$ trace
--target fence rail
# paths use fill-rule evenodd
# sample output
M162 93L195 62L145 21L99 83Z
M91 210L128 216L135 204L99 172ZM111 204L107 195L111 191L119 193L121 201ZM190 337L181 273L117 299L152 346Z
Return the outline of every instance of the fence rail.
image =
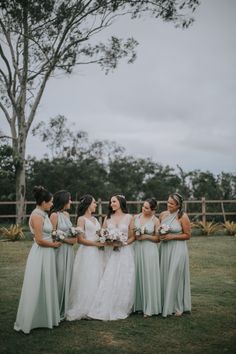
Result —
M210 219L219 218L223 220L224 222L229 219L236 220L236 200L206 200L204 197L199 200L188 200L184 201L184 209L188 214L191 220L197 220L205 222ZM2 201L0 204L0 221L5 219L16 219L16 215L15 206L20 202L6 201ZM107 212L108 201L103 201L100 199L98 199L97 204L97 211L96 215L101 223ZM127 203L131 213L133 214L141 212L142 201L128 201ZM25 201L25 212L24 219L28 218L36 203L32 201ZM155 214L158 216L160 212L166 209L166 201L158 201L157 213ZM71 218L74 219L76 218L76 213L75 211L78 204L77 200L72 202ZM9 211L9 206L11 210ZM7 213L4 211L8 211Z

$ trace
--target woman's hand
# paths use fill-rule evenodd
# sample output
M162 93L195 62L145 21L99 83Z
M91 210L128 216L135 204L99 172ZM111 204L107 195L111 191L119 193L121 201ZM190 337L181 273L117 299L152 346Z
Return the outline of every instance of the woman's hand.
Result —
M163 234L165 235L160 235L160 240L163 241L167 241L174 240L175 239L175 235L173 234Z
M58 248L63 244L60 242L55 241L57 242L53 242L53 248Z
M139 236L138 235L136 239L139 241L141 241L149 239L149 236L151 235L143 234Z

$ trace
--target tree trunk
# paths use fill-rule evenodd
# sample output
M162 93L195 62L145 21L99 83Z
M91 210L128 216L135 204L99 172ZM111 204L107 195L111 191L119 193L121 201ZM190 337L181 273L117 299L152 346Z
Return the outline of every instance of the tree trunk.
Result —
M16 167L16 203L17 201L16 208L16 223L21 225L24 221L25 209L25 195L26 187L25 168L25 161L21 162L23 163L18 163Z
M13 146L15 166L16 171L15 171L16 193L16 222L17 224L21 224L24 222L25 208L26 181L25 170L25 154L26 138L27 136L26 131L27 130L22 127L21 126L21 131L17 140L13 142Z

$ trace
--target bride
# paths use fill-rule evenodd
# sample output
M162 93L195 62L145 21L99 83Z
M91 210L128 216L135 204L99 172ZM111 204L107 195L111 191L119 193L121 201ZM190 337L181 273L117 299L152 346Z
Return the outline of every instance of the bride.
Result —
M103 252L99 250L99 247L103 247L103 244L98 242L96 232L100 231L100 225L95 217L92 216L96 209L96 203L94 198L90 195L86 195L80 198L77 213L77 225L84 233L78 236L78 242L80 245L76 255L73 269L71 289L70 290L70 294L69 309L67 313L67 320L71 321L86 318L91 307L103 273L104 264L103 259Z
M120 231L127 236L127 242L117 250L111 251L101 281L91 308L88 315L91 318L102 320L113 320L124 319L130 314L134 301L134 279L135 275L134 262L134 252L132 243L134 240L134 236L132 231L133 217L127 212L126 201L125 197L121 195L114 195L110 200L108 214L104 221L103 228L110 230L110 232Z

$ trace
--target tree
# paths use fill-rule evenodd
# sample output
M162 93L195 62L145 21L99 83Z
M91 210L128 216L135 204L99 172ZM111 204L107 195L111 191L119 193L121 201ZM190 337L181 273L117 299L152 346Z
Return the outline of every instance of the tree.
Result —
M137 43L133 38L129 38L125 41L114 36L109 39L107 44L98 42L97 35L113 24L118 17L127 14L134 18L146 13L166 21L170 21L185 28L193 21L188 12L194 11L199 4L199 0L79 0L0 0L0 57L1 61L0 78L0 92L1 96L0 107L9 124L12 137L13 156L16 172L16 199L20 202L17 210L18 222L22 220L25 195L25 160L26 140L48 80L56 71L60 70L70 74L76 65L98 63L105 72L116 68L119 60L124 57L128 58L128 63L132 63L135 59L135 47Z

